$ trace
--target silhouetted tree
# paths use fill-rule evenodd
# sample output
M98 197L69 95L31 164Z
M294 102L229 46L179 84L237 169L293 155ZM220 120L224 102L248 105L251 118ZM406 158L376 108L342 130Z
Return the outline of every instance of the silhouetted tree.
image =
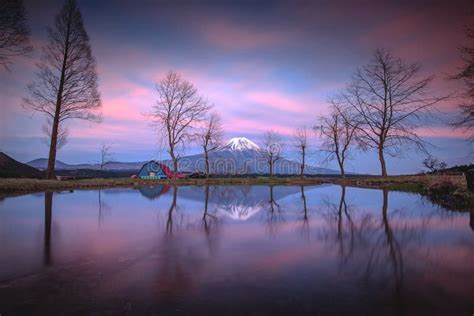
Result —
M345 162L350 156L350 151L354 146L354 142L358 125L353 120L349 112L339 106L338 102L334 100L332 101L332 110L330 114L319 119L319 124L314 127L314 130L318 133L322 141L320 150L326 154L326 160L336 159L340 169L341 177L345 178Z
M150 116L153 122L157 124L166 139L169 153L173 162L174 179L178 171L178 164L179 156L177 152L179 146L184 147L186 141L189 141L194 135L193 131L199 123L203 121L210 107L207 101L202 97L198 95L198 91L193 84L183 79L177 73L170 71L156 86L159 97L157 103L153 106Z
M100 95L98 91L96 64L91 52L88 35L84 27L81 13L75 1L69 0L65 4L57 16L53 27L48 28L48 34L49 40L43 49L43 55L38 65L37 80L28 85L29 97L24 99L24 106L29 109L44 113L52 122L50 146L46 177L51 180L55 176L54 172L60 127L67 119L80 119L92 121L100 121L100 117L93 112L101 107Z
M435 97L427 95L427 90L434 77L420 77L421 65L417 63L407 64L386 50L377 50L374 55L372 61L358 70L355 74L349 87L342 95L343 104L354 113L358 130L357 139L362 148L372 148L377 150L380 163L382 176L387 176L387 170L385 158L385 153L393 156L400 155L402 146L408 144L414 145L419 150L425 151L426 142L417 135L416 129L423 125L433 107L442 100L448 97Z
M432 172L436 172L440 170L445 169L447 165L446 163L438 160L438 159L431 156L429 156L423 160L422 163L428 170Z
M308 146L307 137L307 130L306 126L303 126L295 130L294 137L294 145L299 151L301 155L300 170L300 176L303 177L304 175L305 160L307 147Z
M474 135L473 131L474 127L474 28L466 28L466 35L471 45L460 48L461 55L464 65L460 72L456 74L453 78L464 82L466 89L464 96L464 102L460 106L460 118L453 124L455 127L464 129L468 134L468 141L472 144L474 144Z
M100 163L99 161L100 171L102 172L105 166L111 162L113 158L112 147L112 145L110 144L102 144L100 150Z
M197 135L199 142L202 147L204 152L205 164L205 170L206 178L208 178L210 173L209 153L217 149L222 143L223 134L222 121L220 115L216 112L211 112L205 120L205 125L203 130Z
M26 23L25 9L21 0L0 0L0 63L8 72L12 63L11 58L15 56L23 55L31 51L32 47L30 46L29 37L30 33Z
M269 174L271 178L273 175L273 167L274 163L282 158L281 156L283 147L282 138L278 133L270 130L264 133L263 141L265 150L264 151L267 161L269 165Z

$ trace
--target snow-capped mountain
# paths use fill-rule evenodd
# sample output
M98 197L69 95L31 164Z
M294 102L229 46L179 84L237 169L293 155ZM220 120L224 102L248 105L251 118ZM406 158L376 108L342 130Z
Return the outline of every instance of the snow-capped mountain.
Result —
M247 150L254 151L259 151L260 147L256 144L250 140L244 137L237 137L229 140L225 145L220 148L220 150L243 151Z
M229 140L225 145L209 154L209 160L212 173L217 174L269 174L269 168L265 150L261 148L254 142L244 137L237 137ZM204 172L205 168L204 158L202 154L198 154L181 158L179 165L181 172ZM300 164L296 161L283 158L277 161L273 167L274 174L299 174L300 170ZM307 165L305 168L305 174L338 174L339 171Z

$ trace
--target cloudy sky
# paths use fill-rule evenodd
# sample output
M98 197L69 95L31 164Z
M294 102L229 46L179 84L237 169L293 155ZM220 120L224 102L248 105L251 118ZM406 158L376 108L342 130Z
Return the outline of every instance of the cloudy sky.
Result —
M376 48L387 48L407 62L422 62L424 75L436 75L432 88L433 93L452 93L460 89L460 84L446 78L460 66L458 47L465 43L463 29L473 17L474 7L471 1L308 1L269 2L265 1L108 1L78 0L98 66L99 83L103 104L103 123L69 122L69 141L58 154L59 159L67 163L95 162L102 143L112 143L115 158L124 161L146 160L160 157L159 136L143 114L149 111L157 96L154 86L168 70L174 70L193 83L214 105L224 118L226 138L245 136L259 144L264 130L273 129L285 135L288 142L287 157L295 156L290 140L295 128L302 125L313 126L320 115L327 113L327 98L344 88L355 70L369 61ZM63 1L31 1L25 1L35 52L29 56L16 59L11 73L0 71L0 150L23 162L46 156L48 149L43 140L42 129L45 117L28 112L21 107L21 100L26 94L26 84L34 79L35 63L46 40L46 26L51 24ZM455 100L440 105L440 112L428 126L419 128L419 134L434 145L430 150L450 165L468 162L468 146L461 131L452 131L446 124L452 120L456 112ZM389 173L417 172L421 169L422 155L407 149L401 157L388 159ZM348 169L359 172L378 173L379 169L375 152L356 153ZM317 161L317 136L311 139L313 161ZM197 153L197 148L190 146L188 153Z

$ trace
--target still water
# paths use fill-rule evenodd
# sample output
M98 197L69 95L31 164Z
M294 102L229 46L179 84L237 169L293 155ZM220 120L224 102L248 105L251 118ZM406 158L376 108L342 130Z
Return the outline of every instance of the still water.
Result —
M210 186L161 187L34 194L0 199L0 314L62 314L166 314L273 315L278 314L307 315L472 315L474 311L474 221L472 213L451 211L432 204L418 194L329 186Z

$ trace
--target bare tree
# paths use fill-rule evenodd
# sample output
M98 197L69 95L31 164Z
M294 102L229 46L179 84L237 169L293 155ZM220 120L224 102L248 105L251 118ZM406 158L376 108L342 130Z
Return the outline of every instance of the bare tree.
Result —
M205 164L205 170L206 178L208 178L210 173L209 153L217 149L222 143L223 134L222 121L220 115L216 112L211 112L205 120L205 125L203 129L197 136L199 143L202 147L204 152Z
M202 97L198 95L198 91L193 84L183 79L176 73L170 70L166 75L156 86L159 97L150 114L152 121L157 124L166 139L169 153L173 162L174 178L175 180L178 170L178 163L179 158L178 150L181 145L184 149L185 141L192 139L195 134L193 132L199 123L203 121L210 107L209 103Z
M273 167L274 163L282 158L281 156L283 147L282 139L281 135L276 132L269 130L264 133L263 141L265 150L264 151L265 156L267 161L269 165L269 176L272 177L273 175Z
M345 105L354 112L358 126L358 142L365 149L371 148L377 150L380 163L382 176L387 176L387 170L385 158L385 154L396 156L400 154L404 145L414 145L416 149L426 151L425 147L427 143L418 136L416 129L423 125L435 105L448 97L438 97L428 96L428 88L434 77L420 77L421 66L417 63L406 64L386 50L377 50L369 64L359 69L355 74L349 87L342 95Z
M69 132L67 128L67 127L60 125L59 127L57 141L57 150L59 150L67 144L67 139ZM50 145L51 136L52 128L52 122L51 118L47 118L45 123L42 128L44 136L43 141L45 145L49 147Z
M447 166L448 165L444 162L437 159L430 155L422 161L423 166L424 166L431 172L432 172L436 173L437 171L445 169Z
M315 132L318 133L322 141L321 146L321 151L325 153L327 161L335 159L337 160L341 173L341 177L345 177L345 161L350 158L350 153L354 146L358 125L353 119L348 111L340 107L340 104L335 100L331 100L332 106L332 110L329 115L321 117L319 120L319 124L314 127Z
M48 165L46 177L51 180L55 175L54 171L60 126L68 119L79 119L93 121L100 121L100 116L94 112L101 107L101 102L98 87L95 61L92 55L88 36L84 27L81 13L74 0L68 0L57 16L53 27L48 28L49 41L43 49L43 55L38 65L37 80L28 85L29 96L23 100L25 108L43 113L52 121L52 125Z
M26 54L32 50L29 40L30 33L26 23L25 10L21 0L0 0L0 63L8 72L12 63L11 58L17 56Z
M102 144L100 150L100 160L99 165L101 173L102 172L105 166L111 162L112 162L113 157L112 148L112 144Z
M306 126L303 126L295 130L294 137L294 145L299 151L301 155L300 170L300 176L303 177L304 175L306 151L308 145L307 138L307 130Z
M462 80L466 86L466 90L464 96L464 102L459 105L460 111L459 119L453 124L456 128L464 129L468 134L468 141L472 144L474 144L474 131L473 133L474 125L474 28L466 28L466 36L470 42L470 46L465 46L460 49L462 59L464 64L460 72L455 75L452 79Z

